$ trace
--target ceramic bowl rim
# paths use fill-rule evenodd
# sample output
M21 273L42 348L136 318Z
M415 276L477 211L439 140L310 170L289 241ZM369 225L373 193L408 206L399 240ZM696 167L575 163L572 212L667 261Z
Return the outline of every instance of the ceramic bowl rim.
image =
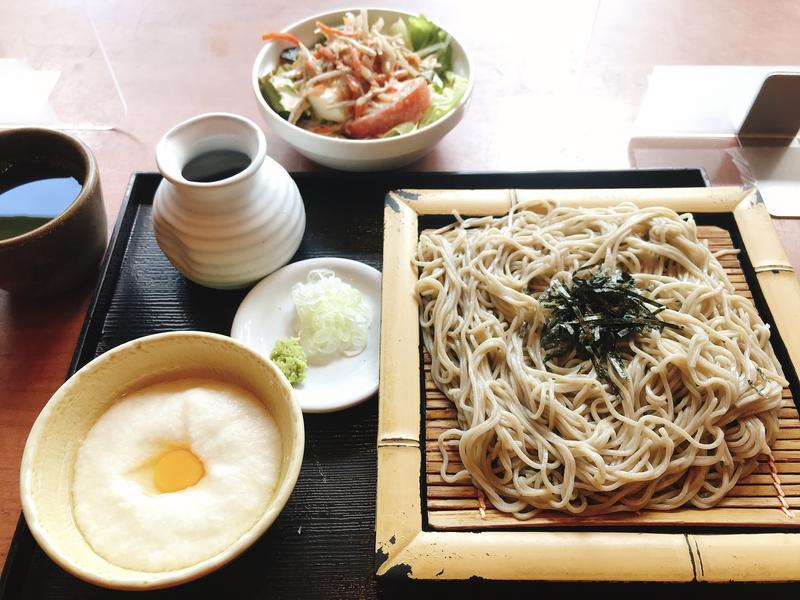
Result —
M62 131L45 127L22 127L0 131L0 141L7 137L34 135L43 136L51 136L59 138L72 147L81 157L84 167L84 180L77 196L66 208L53 218L31 230L10 238L0 239L0 249L9 248L19 244L34 240L56 229L75 214L86 202L91 195L96 192L98 185L98 177L96 161L89 147L81 139Z
M24 447L20 469L20 496L23 513L31 534L45 553L56 563L70 573L85 581L106 588L124 590L156 590L192 581L219 569L243 553L269 529L283 509L295 487L301 469L305 442L305 433L302 413L294 397L291 386L283 374L273 363L234 339L220 334L198 331L171 331L141 337L119 345L95 358L70 377L53 395L36 418ZM290 404L294 434L293 452L286 469L286 477L279 482L272 500L253 526L222 551L202 561L182 568L156 572L150 572L128 569L133 574L129 579L99 574L76 564L40 525L37 506L29 489L35 454L44 426L71 387L75 386L82 375L93 372L118 355L134 351L143 345L181 338L205 339L212 343L232 346L254 358L278 375L282 386L290 391Z
M173 126L166 132L162 136L157 143L155 149L155 158L158 169L162 176L176 186L189 187L205 189L231 185L241 181L253 175L260 167L267 155L267 141L263 130L252 120L239 114L227 112L209 112L193 116ZM250 162L246 168L233 176L215 181L207 182L192 181L187 179L179 172L177 178L169 169L165 169L161 157L170 137L174 136L181 130L200 122L215 118L223 118L238 121L254 131L257 139L257 148L255 156L251 158Z
M269 114L271 119L281 122L309 142L324 140L328 142L346 146L361 147L369 145L389 145L400 140L406 140L420 134L424 134L449 120L463 108L471 98L474 86L474 66L468 51L451 32L436 21L431 21L448 33L459 47L463 53L467 74L467 86L458 104L442 117L417 130L407 133L387 138L355 139L331 137L311 132L289 122L281 117L273 110L262 96L259 85L259 72L264 61L265 56L274 42L263 44L256 57L251 72L251 84L258 103L266 114ZM362 6L360 7L349 7L321 12L294 22L280 30L283 33L291 33L296 29L309 22L319 20L349 12L364 10L371 11L378 11L395 14L399 16L417 16L421 14L390 7Z

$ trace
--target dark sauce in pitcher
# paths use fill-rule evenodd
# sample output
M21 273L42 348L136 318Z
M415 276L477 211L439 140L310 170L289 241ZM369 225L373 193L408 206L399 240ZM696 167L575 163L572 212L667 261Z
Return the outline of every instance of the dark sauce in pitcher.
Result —
M214 182L229 178L245 170L251 164L251 158L246 154L238 151L222 149L206 152L191 159L183 168L182 175L186 180L201 183L207 183Z
M79 195L82 185L67 169L43 162L26 162L12 163L0 172L0 240L18 236L38 228L61 214Z

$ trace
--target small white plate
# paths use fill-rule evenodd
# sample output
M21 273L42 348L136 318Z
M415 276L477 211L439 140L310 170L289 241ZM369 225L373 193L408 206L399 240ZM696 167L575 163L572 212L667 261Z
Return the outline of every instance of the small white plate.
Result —
M305 381L293 388L303 413L330 412L350 407L372 396L378 390L379 370L380 321L381 275L376 269L356 261L333 257L311 259L290 264L266 277L251 290L239 306L233 322L231 336L268 358L278 338L296 336L296 313L291 293L294 284L306 281L308 273L313 269L327 268L333 270L338 277L361 292L373 315L365 349L357 355L337 357L323 364L308 364Z

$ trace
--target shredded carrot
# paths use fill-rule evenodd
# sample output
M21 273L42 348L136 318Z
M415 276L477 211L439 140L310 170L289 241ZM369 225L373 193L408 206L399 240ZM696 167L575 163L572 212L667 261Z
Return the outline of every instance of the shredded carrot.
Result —
M324 46L321 46L318 51L320 56L331 62L335 62L337 59L336 55L328 48Z
M357 99L364 93L362 88L357 79L353 75L348 73L346 77L346 81L349 89L351 93L351 99Z
M311 129L312 133L324 134L328 134L336 132L341 127L337 125L338 126L321 126Z
M328 37L330 38L338 36L353 38L358 35L354 32L346 32L333 28L322 23L318 21L316 23L316 27Z
M361 90L356 97L362 95L364 87L369 90L371 82L365 75L363 71L364 67L363 63L361 62L357 51L351 48L349 48L341 53L341 59L344 64L352 69L353 76Z
M414 53L405 56L405 58L410 65L414 67L419 67L420 63L420 60L418 55Z
M288 41L298 46L301 44L301 41L295 36L293 34L280 32L273 32L262 35L262 41L267 42L275 40L283 40Z
M352 48L348 48L341 53L341 58L344 63L353 69L353 71L357 73L360 69L362 64L360 60L358 52Z

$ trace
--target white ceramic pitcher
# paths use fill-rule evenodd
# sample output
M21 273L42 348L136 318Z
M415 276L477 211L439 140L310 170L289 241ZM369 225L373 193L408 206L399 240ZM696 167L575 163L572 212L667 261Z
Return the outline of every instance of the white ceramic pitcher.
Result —
M156 192L153 204L153 224L158 244L175 267L187 278L201 285L223 289L238 288L254 283L288 262L299 246L305 229L304 205L296 184L282 167L266 155L266 139L259 127L248 119L234 114L209 113L187 120L167 132L156 147L156 160L163 179ZM235 175L212 182L190 181L183 176L184 167L194 158L214 150L232 150L244 153L250 158L249 165Z

